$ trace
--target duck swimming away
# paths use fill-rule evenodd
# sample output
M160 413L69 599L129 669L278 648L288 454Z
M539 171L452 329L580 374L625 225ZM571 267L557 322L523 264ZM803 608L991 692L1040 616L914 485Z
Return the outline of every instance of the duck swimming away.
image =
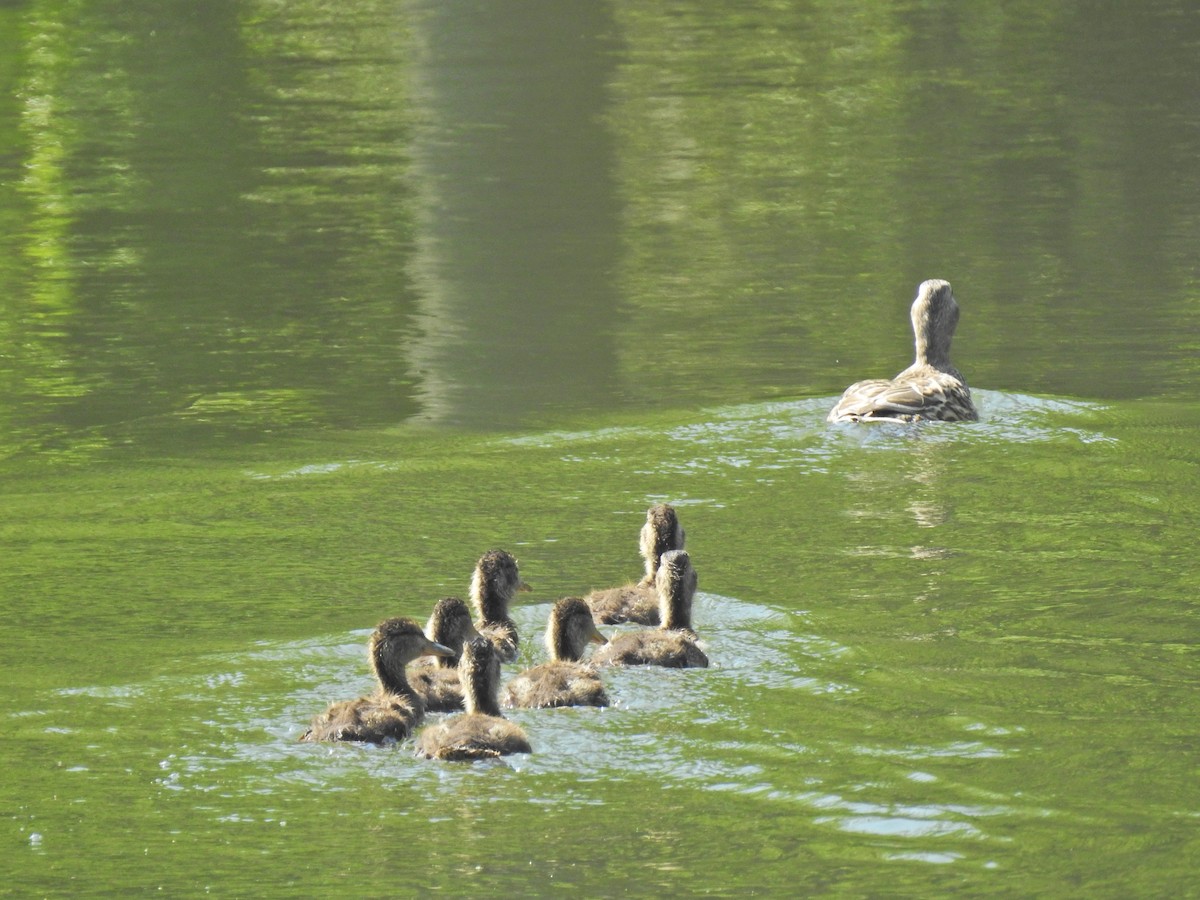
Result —
M911 318L915 341L915 359L913 364L892 379L865 380L850 385L826 418L831 422L853 422L883 420L912 422L928 420L953 421L975 421L979 417L964 377L950 362L950 347L959 317L959 308L947 281L933 279L921 283L911 309Z
M358 741L379 743L390 740L399 741L407 738L413 727L421 721L425 710L421 698L413 691L405 677L405 666L422 655L451 657L454 651L427 638L417 623L408 618L393 618L381 623L372 634L368 644L371 663L379 685L377 691L372 695L331 704L326 711L313 719L309 729L300 737L301 741Z
M640 535L640 550L645 566L645 575L639 582L621 587L591 592L586 599L597 621L603 624L630 622L655 626L661 622L655 581L662 554L671 550L682 550L685 545L686 535L674 508L668 504L659 504L649 508Z
M661 628L624 633L613 637L593 655L593 663L613 665L652 665L680 668L709 666L708 658L696 643L691 624L692 601L697 587L697 576L686 550L673 550L663 554L656 581L662 623Z
M593 666L579 662L589 641L604 645L608 640L597 630L590 608L578 597L560 599L552 608L545 641L552 661L524 671L513 678L505 688L503 702L505 708L539 708L573 706L607 706L609 702L605 689Z
M484 554L477 563L471 580L470 595L478 617L476 627L479 633L493 642L501 662L511 662L516 660L519 638L515 622L509 617L508 606L517 591L530 591L531 587L520 578L517 560L504 550L493 550Z
M532 751L528 738L521 728L503 717L497 699L500 665L495 645L485 637L471 639L465 646L459 668L463 687L466 712L426 728L418 737L416 756L432 759L470 761Z
M408 676L413 689L422 699L427 712L455 711L463 709L463 696L458 667L464 643L478 635L467 606L460 598L446 597L436 603L424 632L430 640L450 648L453 652L452 656L417 662L408 667Z

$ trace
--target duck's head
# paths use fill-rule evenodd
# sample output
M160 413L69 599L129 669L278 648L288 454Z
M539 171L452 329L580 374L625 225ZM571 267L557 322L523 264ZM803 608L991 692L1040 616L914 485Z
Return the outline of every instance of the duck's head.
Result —
M660 563L661 555L670 550L684 549L686 535L675 510L671 505L663 503L650 507L647 511L646 522L641 530L640 541L641 554L646 562L646 585L652 584Z
M404 668L412 661L422 656L454 657L455 653L451 648L428 638L417 622L408 618L399 617L383 621L372 633L368 646L372 665L381 684L390 691L405 686Z
M497 716L501 715L498 700L500 672L500 660L491 641L484 637L475 637L465 642L459 666L459 675L463 687L464 707L467 713L481 713Z
M546 645L552 659L574 661L581 659L588 642L603 644L608 640L597 628L590 609L582 599L577 597L560 599L552 608L546 634Z
M911 309L911 316L916 348L916 361L938 367L949 365L949 353L951 341L956 330L959 317L959 308L948 282L938 279L931 279L921 283Z
M698 578L686 550L671 550L663 554L656 579L656 588L659 599L661 623L664 629L691 629L691 615L693 598L697 587Z
M450 657L439 658L439 664L448 667L457 666L464 642L479 635L472 621L470 611L462 600L456 597L447 597L438 601L433 609L425 631L430 639L451 649L454 654Z
M508 603L516 592L531 590L530 586L520 578L517 560L505 550L493 550L484 554L478 561L473 574L471 585L471 597L483 621L490 622L506 618Z

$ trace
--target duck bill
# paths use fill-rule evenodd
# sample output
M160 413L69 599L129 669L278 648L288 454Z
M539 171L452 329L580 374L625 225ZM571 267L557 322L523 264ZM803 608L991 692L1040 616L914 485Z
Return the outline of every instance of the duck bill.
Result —
M589 637L589 641L593 643L602 644L608 643L608 638L603 635L593 623L592 632Z
M527 583L522 579L518 582L517 591L522 592L530 592L534 589Z
M444 645L433 641L429 641L426 646L422 654L424 656L430 656L451 657L455 656L455 651Z

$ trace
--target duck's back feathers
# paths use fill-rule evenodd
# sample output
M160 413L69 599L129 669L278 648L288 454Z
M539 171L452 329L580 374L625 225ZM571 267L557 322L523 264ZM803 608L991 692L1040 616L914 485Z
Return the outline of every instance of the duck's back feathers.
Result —
M558 660L539 665L517 675L506 686L502 702L505 708L542 708L576 706L607 706L609 702L606 691L594 668L586 664Z
M595 664L632 666L637 665L653 665L677 668L708 667L710 661L688 632L656 629L622 634L611 638L609 643L594 653L592 658Z
M885 419L911 422L927 420L946 421L975 421L978 415L972 402L968 386L957 371L942 371L925 366L908 369L893 379L864 380L851 385L828 415L829 422L854 422Z
M518 753L531 753L532 748L523 729L506 719L480 713L472 713L454 717L425 729L418 740L416 755L430 759L467 761L491 758Z
M450 669L427 665L419 665L409 668L409 681L415 693L420 696L427 712L441 712L463 710L463 694L460 676L457 669Z
M395 694L377 694L332 704L326 711L314 718L309 728L301 738L302 741L356 741L378 743L389 741L401 741L407 738L423 713L419 702Z
M657 593L653 585L645 586L639 583L622 587L596 591L590 594L586 599L596 621L602 624L618 624L628 622L647 625L658 625L660 621Z
M518 633L515 624L510 620L487 624L478 623L477 628L479 635L488 639L492 644L500 661L504 663L511 663L517 659L519 643Z

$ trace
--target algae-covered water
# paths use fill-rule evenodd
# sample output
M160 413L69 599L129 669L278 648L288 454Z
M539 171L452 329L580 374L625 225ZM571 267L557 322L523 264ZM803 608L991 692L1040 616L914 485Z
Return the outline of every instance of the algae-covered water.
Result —
M0 8L0 637L4 894L467 895L1183 896L1195 891L1197 700L1198 355L1197 14L1185 5L1020 4L978 10L957 4L261 3L30 2ZM700 578L694 620L713 665L705 671L605 671L612 708L516 711L535 753L499 762L459 766L413 759L410 746L301 745L296 739L324 704L369 690L365 638L383 617L425 617L439 596L466 593L474 560L493 546L514 552L532 589L514 608L524 643L510 674L545 657L540 637L554 599L634 579L646 506L675 504ZM906 307L924 277L950 279L963 311L953 356L972 384L982 419L968 424L829 426L824 416L846 383L896 373L912 359Z

